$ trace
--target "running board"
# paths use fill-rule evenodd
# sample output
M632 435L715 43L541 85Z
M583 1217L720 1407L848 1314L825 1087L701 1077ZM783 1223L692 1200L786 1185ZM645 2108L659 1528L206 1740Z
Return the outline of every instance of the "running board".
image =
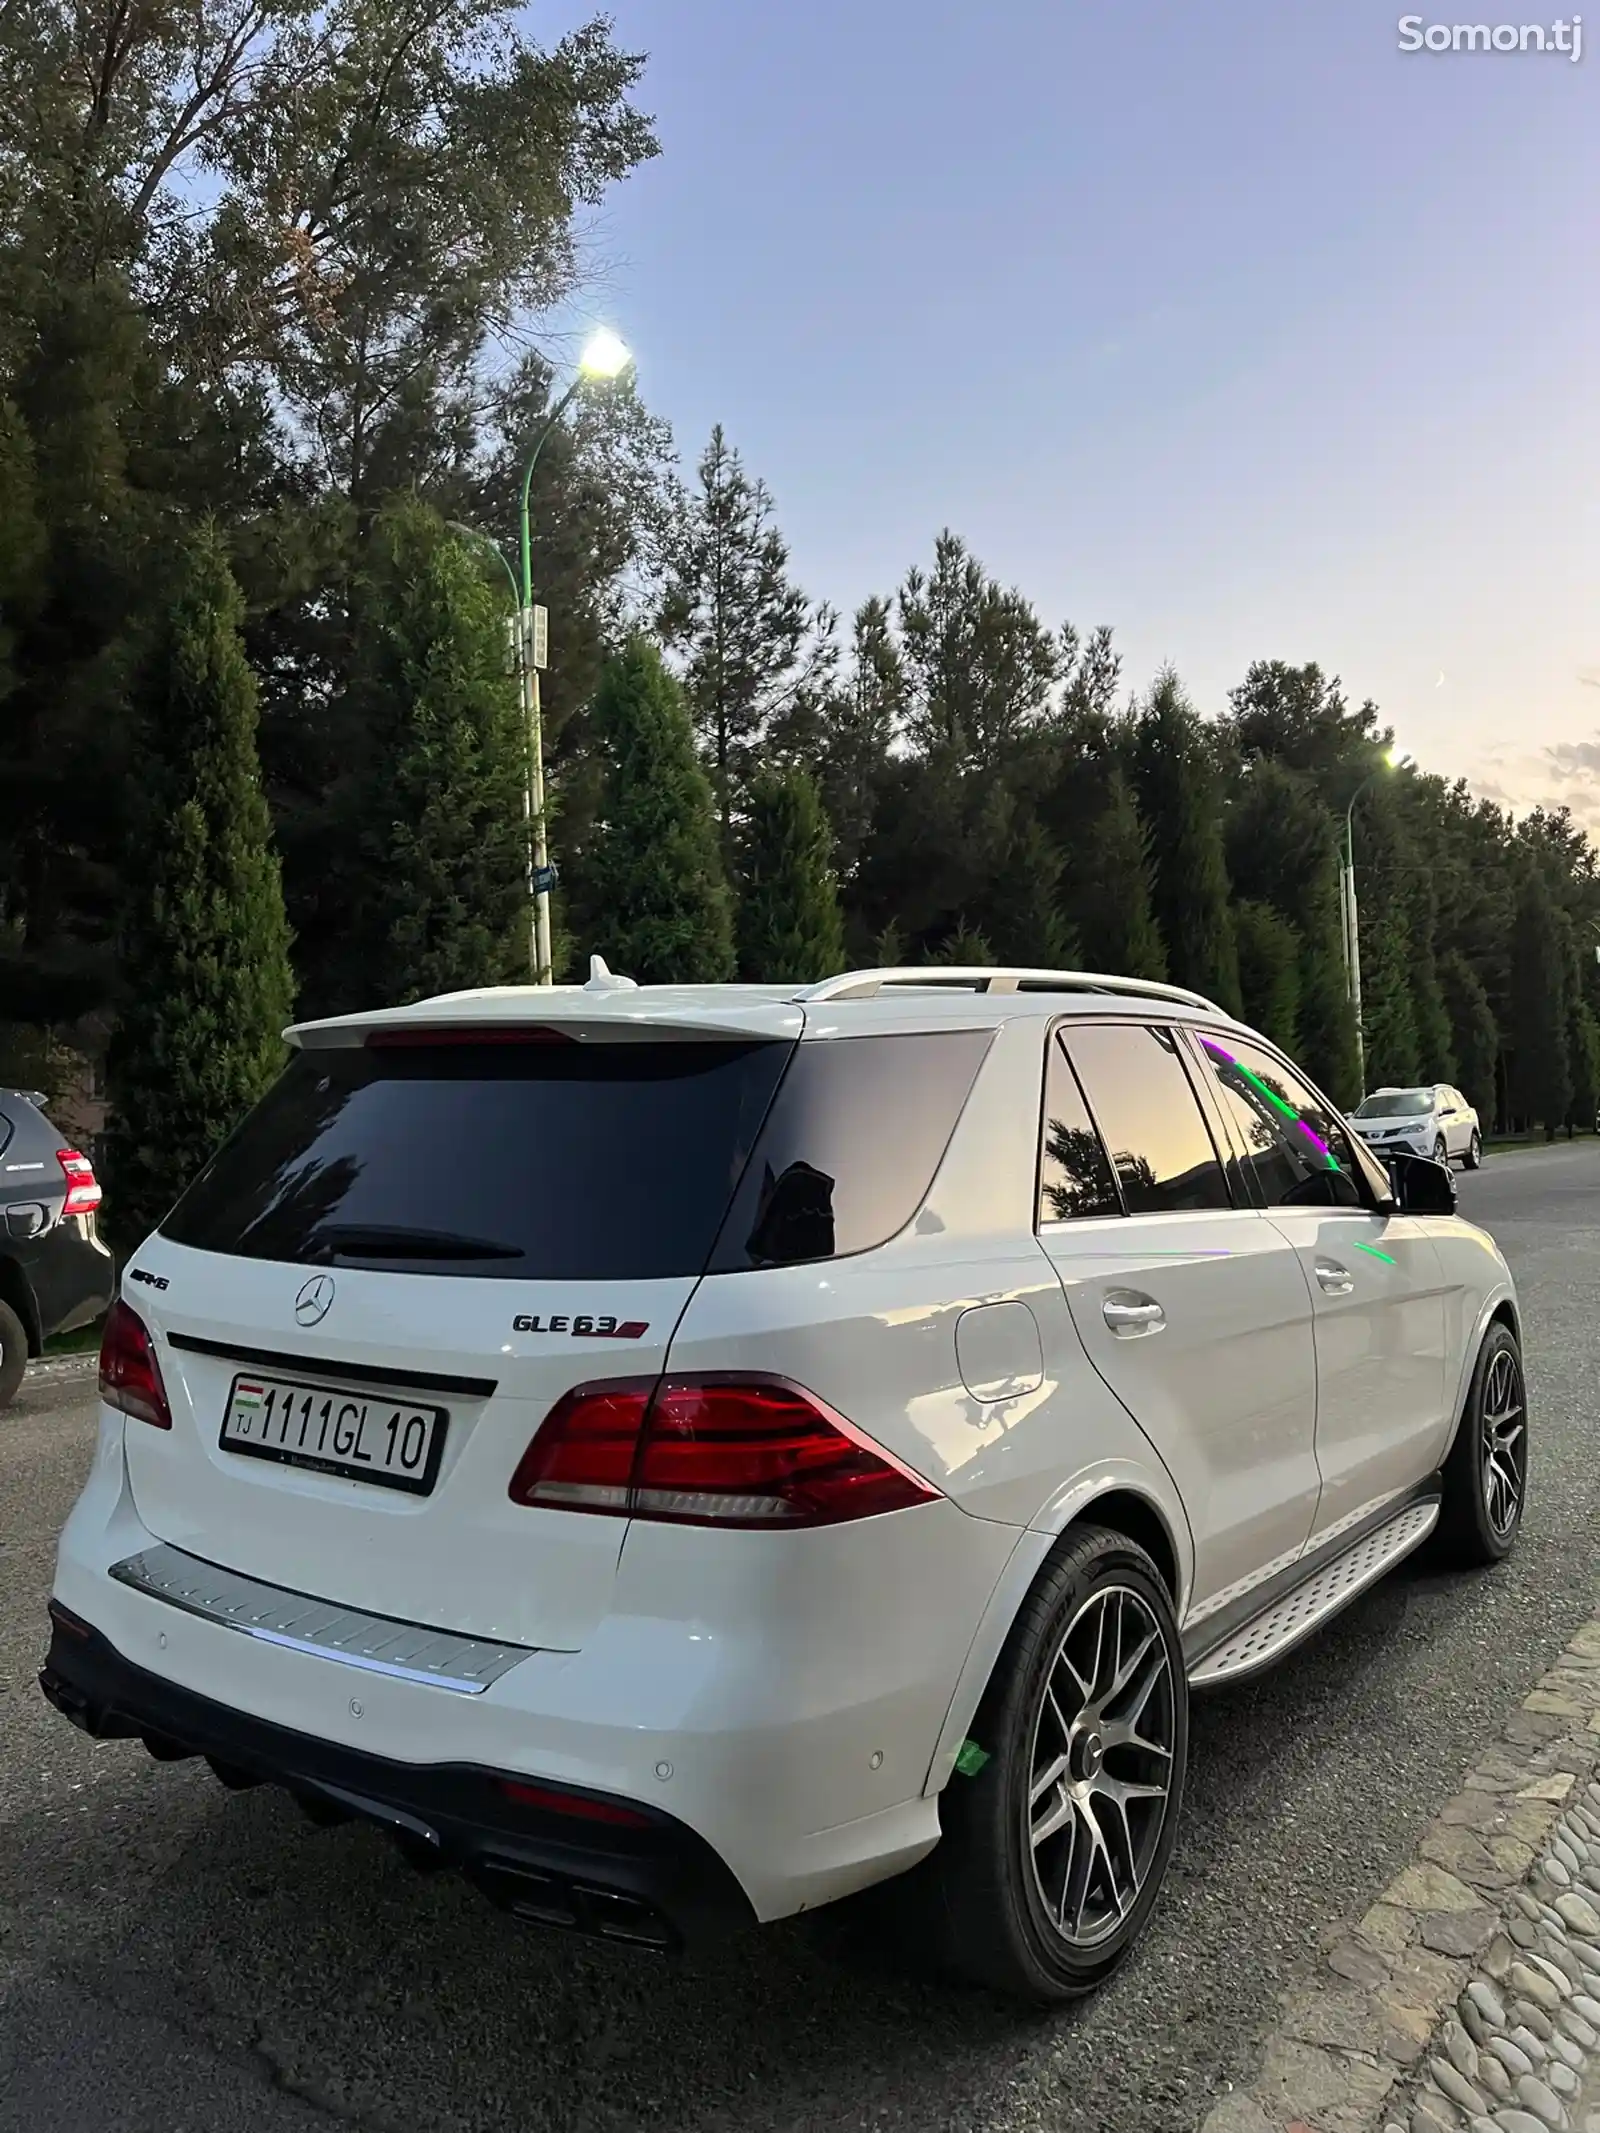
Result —
M1199 1689L1227 1683L1268 1668L1414 1551L1430 1534L1441 1511L1437 1497L1412 1504L1245 1623L1195 1663L1189 1673L1190 1686Z

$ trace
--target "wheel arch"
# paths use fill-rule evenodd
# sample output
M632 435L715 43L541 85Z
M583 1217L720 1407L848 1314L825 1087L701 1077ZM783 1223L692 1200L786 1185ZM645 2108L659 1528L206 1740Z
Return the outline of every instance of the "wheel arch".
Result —
M1522 1331L1519 1307L1514 1293L1507 1284L1489 1296L1481 1305L1471 1338L1465 1345L1449 1433L1440 1462L1441 1467L1453 1451L1465 1413L1474 1373L1484 1341L1495 1324L1504 1325L1521 1348Z
M924 1781L924 1796L939 1793L946 1784L1022 1609L1055 1560L1087 1526L1104 1526L1132 1540L1152 1558L1171 1599L1175 1616L1181 1621L1193 1561L1186 1527L1177 1534L1170 1513L1141 1478L1130 1475L1105 1479L1089 1493L1071 1492L1069 1514L1058 1524L1023 1531L979 1625L963 1667Z
M8 1305L20 1319L27 1339L29 1357L36 1357L41 1353L42 1342L38 1307L24 1269L13 1259L0 1254L0 1301Z

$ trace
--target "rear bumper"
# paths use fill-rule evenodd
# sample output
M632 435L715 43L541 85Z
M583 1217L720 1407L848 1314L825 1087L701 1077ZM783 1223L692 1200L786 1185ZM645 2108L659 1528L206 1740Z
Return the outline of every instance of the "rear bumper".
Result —
M53 1635L40 1686L54 1708L95 1739L140 1738L162 1759L203 1755L230 1786L270 1781L287 1789L319 1821L361 1818L388 1829L413 1865L459 1869L502 1908L521 1918L662 1950L752 1925L755 1912L731 1871L704 1839L667 1815L603 1795L568 1793L577 1815L511 1801L501 1788L504 1774L463 1763L406 1764L302 1734L206 1698L131 1664L98 1632L52 1602Z
M608 1618L579 1653L531 1649L480 1693L461 1694L222 1625L124 1580L118 1567L160 1546L133 1503L121 1417L103 1409L96 1460L59 1543L53 1597L140 1679L284 1739L402 1773L467 1769L627 1804L693 1835L732 1875L755 1917L764 1922L829 1903L910 1867L939 1841L939 1802L929 1769L972 1637L1018 1535L943 1503L858 1526L820 1529L803 1551L776 1535L731 1533L709 1554L696 1529L641 1526L629 1534ZM232 1552L180 1533L168 1542L211 1564ZM379 1794L405 1811L410 1792ZM146 1721L171 1738L158 1709ZM289 1773L314 1771L300 1752ZM73 1685L71 1656L57 1670Z

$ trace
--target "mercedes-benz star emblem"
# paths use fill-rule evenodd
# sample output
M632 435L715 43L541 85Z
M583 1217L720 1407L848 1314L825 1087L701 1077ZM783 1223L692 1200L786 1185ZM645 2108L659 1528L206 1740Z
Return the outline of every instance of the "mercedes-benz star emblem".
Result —
M334 1300L335 1284L332 1276L318 1275L310 1279L301 1287L295 1299L294 1314L297 1324L304 1327L314 1326L325 1318Z

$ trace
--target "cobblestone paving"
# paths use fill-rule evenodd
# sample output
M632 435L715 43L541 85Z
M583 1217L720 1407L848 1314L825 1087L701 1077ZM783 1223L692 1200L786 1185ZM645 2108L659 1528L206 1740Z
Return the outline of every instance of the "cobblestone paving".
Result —
M1352 1928L1329 1935L1315 1976L1286 1995L1258 2077L1211 2108L1200 2133L1520 2133L1600 2133L1600 1680L1600 1619L1583 1627L1424 1835L1415 1857Z

